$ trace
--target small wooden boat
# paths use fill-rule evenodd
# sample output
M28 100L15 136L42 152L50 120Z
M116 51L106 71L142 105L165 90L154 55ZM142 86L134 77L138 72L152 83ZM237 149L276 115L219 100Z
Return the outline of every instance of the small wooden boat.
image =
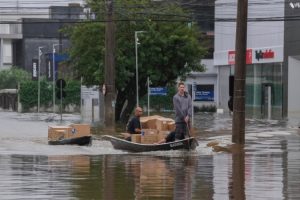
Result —
M141 152L158 151L177 150L182 149L191 150L195 149L198 145L198 143L196 139L192 137L168 143L156 144L146 144L136 143L132 142L112 136L108 135L104 135L102 138L111 142L114 148L131 152Z
M67 138L63 138L59 140L49 140L48 143L50 145L81 145L79 146L91 145L92 141L92 136L81 136L83 137Z

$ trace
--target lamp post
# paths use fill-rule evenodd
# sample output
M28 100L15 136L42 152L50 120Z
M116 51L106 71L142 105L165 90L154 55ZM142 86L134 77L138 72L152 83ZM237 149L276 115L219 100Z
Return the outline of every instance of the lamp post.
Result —
M52 47L53 52L52 59L52 70L53 76L52 74L53 82L52 80L53 88L53 113L55 113L55 82L56 78L55 75L55 51L56 53L55 47L63 44L53 44L53 49Z
M42 48L45 48L41 46L39 47L38 48L38 106L37 111L39 114L40 108L40 73L41 75L40 71L41 67L40 68L41 62L41 58L40 58L42 55Z
M139 89L138 78L138 44L141 44L138 41L138 33L146 32L144 31L135 31L135 47L136 63L136 96L137 106L139 106L139 94L138 87Z

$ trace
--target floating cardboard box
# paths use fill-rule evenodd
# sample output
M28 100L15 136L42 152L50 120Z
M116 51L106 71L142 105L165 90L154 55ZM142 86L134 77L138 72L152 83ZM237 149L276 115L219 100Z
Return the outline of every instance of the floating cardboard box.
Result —
M71 131L71 127L67 126L49 126L48 129L48 140L55 141L53 140L58 140L68 138L69 135Z
M71 131L69 137L69 138L73 138L87 136L91 136L90 129L90 125L88 124L71 124L70 127L71 127Z
M49 126L48 129L48 140L53 141L64 139L80 137L87 136L91 136L90 129L90 125L86 124L72 124L69 126Z

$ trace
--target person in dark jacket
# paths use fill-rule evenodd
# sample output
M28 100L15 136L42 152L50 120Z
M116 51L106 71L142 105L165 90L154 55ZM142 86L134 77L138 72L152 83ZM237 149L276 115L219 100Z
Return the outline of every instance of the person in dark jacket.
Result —
M141 107L136 107L135 112L135 113L134 117L131 118L126 127L126 131L130 134L140 134L141 132L141 128L140 117L142 116L143 112L143 111ZM131 141L131 137L130 136L124 139L127 139L125 140Z

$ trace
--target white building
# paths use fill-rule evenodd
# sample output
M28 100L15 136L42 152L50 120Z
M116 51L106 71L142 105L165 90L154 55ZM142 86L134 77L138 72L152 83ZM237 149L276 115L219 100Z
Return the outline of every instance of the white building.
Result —
M286 0L249 0L248 5L248 19L246 67L246 115L250 117L278 119L295 114L300 114L300 91L298 74L300 74L300 40L298 39L300 34L300 20L290 20L300 15L300 9L294 1ZM238 1L230 0L217 0L215 3L215 36L214 59L214 64L218 69L219 98L218 107L228 109L229 91L229 75L234 75L235 38L236 26L235 22L237 10L236 5Z
M57 0L53 2L49 1L33 0L9 0L11 1L4 0L0 0L0 70L8 68L12 66L15 62L15 58L14 54L17 54L15 41L22 39L21 20L23 18L49 18L49 6L66 6L71 3L79 3L83 6L84 0Z

